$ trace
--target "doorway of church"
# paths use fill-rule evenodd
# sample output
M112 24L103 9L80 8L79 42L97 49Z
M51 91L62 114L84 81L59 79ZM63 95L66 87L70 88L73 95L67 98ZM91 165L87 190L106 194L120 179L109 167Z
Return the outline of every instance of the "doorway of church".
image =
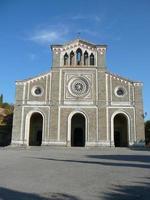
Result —
M125 115L121 113L122 114L117 114L114 119L114 141L115 147L127 147L128 145L128 123L127 119Z
M41 114L39 113L33 113L30 119L30 123L29 136L29 146L41 146L42 142L42 136L43 122L43 118Z
M78 114L74 114L71 120L71 146L78 147L84 147L85 145L85 119L84 115L80 114L82 113L76 113Z

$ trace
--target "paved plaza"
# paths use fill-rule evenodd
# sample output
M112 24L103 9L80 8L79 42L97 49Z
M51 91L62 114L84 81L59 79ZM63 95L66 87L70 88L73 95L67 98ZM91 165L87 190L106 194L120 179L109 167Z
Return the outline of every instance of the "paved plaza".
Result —
M122 148L80 148L76 147L72 148L54 147L30 147L26 148L20 147L7 147L3 148L0 148L0 200L77 200L124 200L128 199L131 200L146 200L150 199L150 151L143 149L142 150Z

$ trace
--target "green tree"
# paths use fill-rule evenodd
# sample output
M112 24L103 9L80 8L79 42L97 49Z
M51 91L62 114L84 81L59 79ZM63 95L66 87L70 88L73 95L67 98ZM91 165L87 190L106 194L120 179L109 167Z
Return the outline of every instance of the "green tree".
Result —
M145 139L146 145L150 145L150 120L147 120L145 123Z
M0 106L0 146L5 146L10 144L11 140L12 129L13 115L14 106L12 104L6 103L2 103Z
M3 94L1 94L0 97L0 105L3 104Z

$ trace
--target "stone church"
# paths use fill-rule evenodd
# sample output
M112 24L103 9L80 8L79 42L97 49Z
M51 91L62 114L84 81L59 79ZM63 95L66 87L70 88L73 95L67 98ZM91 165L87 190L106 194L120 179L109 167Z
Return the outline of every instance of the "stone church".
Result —
M50 72L31 78L16 82L16 100L14 114L12 140L12 144L35 146L46 145L73 146L79 146L84 147L93 146L126 147L134 145L144 145L144 126L143 113L142 90L142 82L133 81L109 72L107 69L105 61L107 45L95 44L79 39L73 41L60 45L51 45L52 57L52 66Z

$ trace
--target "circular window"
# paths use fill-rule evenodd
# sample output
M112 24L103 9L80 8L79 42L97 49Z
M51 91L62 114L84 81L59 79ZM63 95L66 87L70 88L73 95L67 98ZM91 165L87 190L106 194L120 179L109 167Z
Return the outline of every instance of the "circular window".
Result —
M42 92L41 88L37 87L34 92L35 92L36 95L40 95Z
M87 94L89 91L89 82L86 78L82 77L76 77L72 78L69 82L68 87L69 92L74 96L79 96L81 97L87 95Z
M115 90L115 95L119 97L122 97L126 95L126 89L123 87L117 87Z
M35 96L42 96L44 90L43 89L41 86L36 86L32 88L32 95Z

